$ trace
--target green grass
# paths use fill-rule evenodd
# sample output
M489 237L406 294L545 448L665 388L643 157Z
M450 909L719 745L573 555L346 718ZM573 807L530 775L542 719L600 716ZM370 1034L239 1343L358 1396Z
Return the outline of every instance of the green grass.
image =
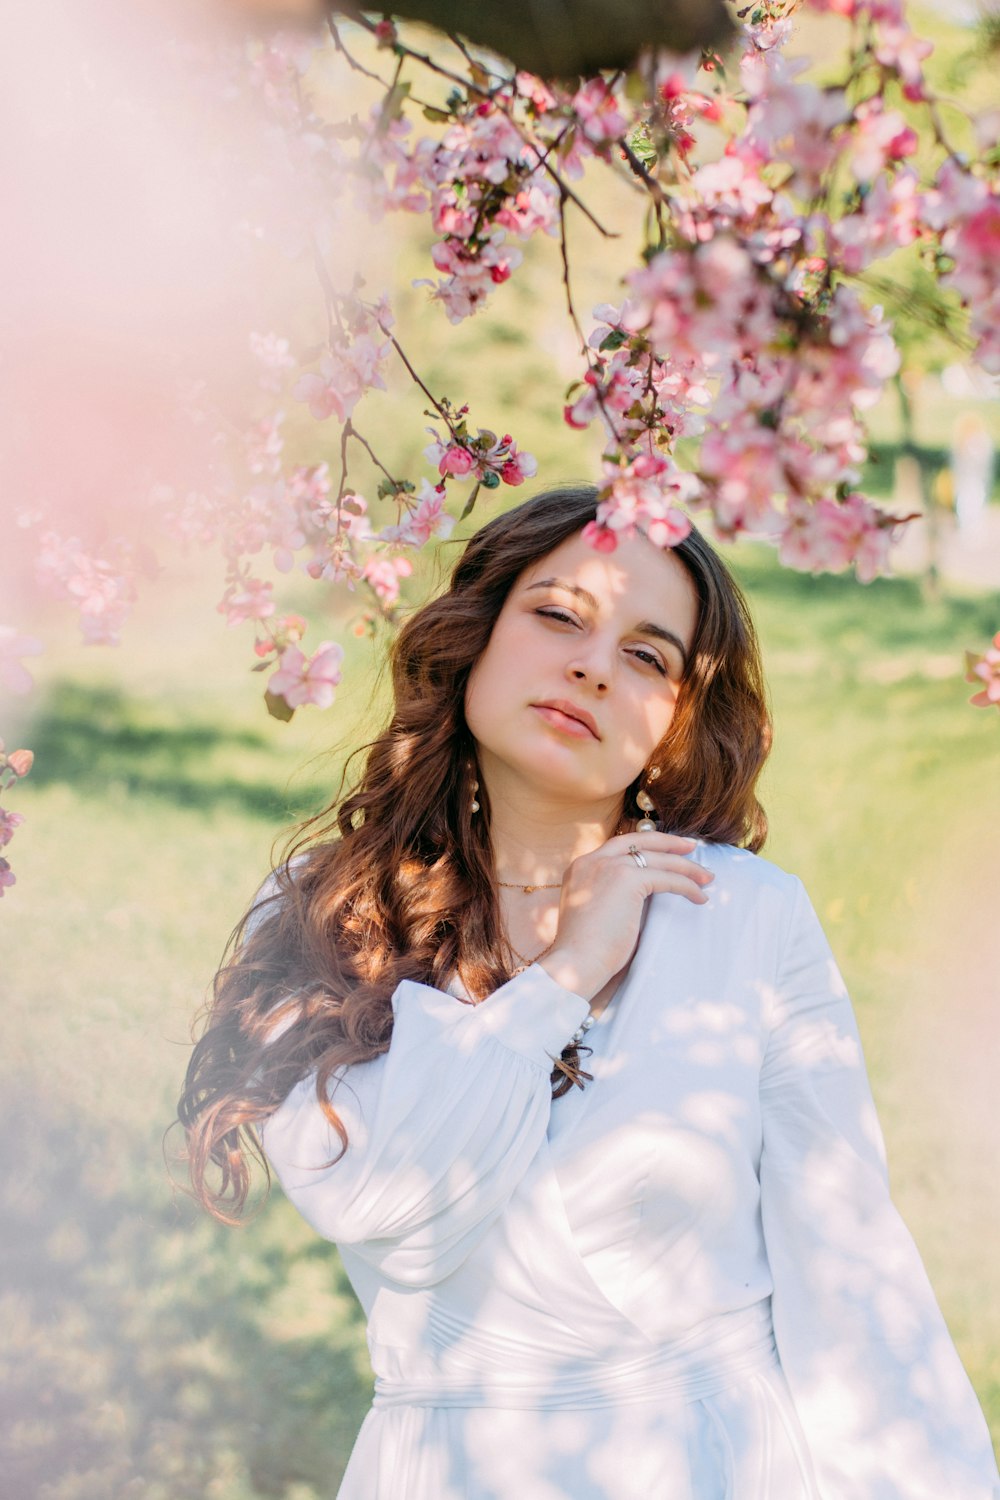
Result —
M0 1397L11 1418L0 1459L9 1494L75 1500L137 1495L155 1500L314 1500L332 1495L369 1394L362 1328L333 1249L317 1240L279 1197L245 1230L218 1229L170 1187L160 1148L186 1059L188 1029L228 932L263 874L271 841L288 819L320 806L334 789L340 756L320 752L371 727L372 653L357 643L337 710L279 725L262 715L254 680L235 675L225 655L193 673L185 631L170 608L169 587L116 660L91 653L70 680L56 673L43 684L32 739L40 760L17 800L29 818L12 847L20 882L5 898L4 1223L2 1316L11 1333L0 1356ZM769 664L777 733L764 793L773 823L768 854L805 878L855 997L888 1143L897 1199L915 1234L975 1385L1000 1434L1000 1301L994 1268L1000 1233L992 1173L997 1145L990 1046L1000 961L997 869L989 831L1000 825L998 716L968 709L959 665L963 646L984 640L996 622L997 600L969 595L928 607L908 580L859 588L846 580L801 577L779 570L766 550L743 546L730 554L754 601Z

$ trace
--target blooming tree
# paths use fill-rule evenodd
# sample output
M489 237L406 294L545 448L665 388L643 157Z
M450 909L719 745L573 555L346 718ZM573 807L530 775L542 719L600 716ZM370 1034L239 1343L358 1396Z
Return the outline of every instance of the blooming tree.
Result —
M380 225L394 214L419 216L434 236L421 286L433 315L458 326L503 292L537 235L559 244L565 310L579 348L579 370L565 397L564 421L575 431L596 427L603 437L598 514L587 535L603 551L640 529L657 545L674 546L702 513L724 539L747 535L770 541L789 568L854 572L863 583L886 569L893 541L915 517L886 510L861 492L866 417L901 360L872 266L902 254L918 257L961 319L970 354L987 372L1000 373L1000 186L995 119L954 143L923 69L931 45L910 29L900 0L762 0L740 12L738 40L726 53L643 51L629 68L557 84L451 38L450 49L423 50L389 18L327 23L323 33L254 37L224 59L229 90L255 100L281 144L306 215L285 250L319 278L325 324L307 349L280 329L246 329L256 389L245 410L222 412L206 379L186 388L183 404L208 453L197 484L153 477L143 509L143 548L121 534L95 540L58 529L42 508L21 510L39 584L78 611L85 642L117 642L159 536L220 549L225 574L219 609L231 625L250 624L269 711L285 719L303 704L330 705L339 681L343 647L330 639L307 651L303 616L279 613L274 577L295 571L358 596L358 630L393 619L413 554L437 541L488 492L521 485L539 466L512 435L479 426L464 401L435 394L396 327L391 292L339 284L330 270L331 210ZM566 219L575 213L606 234L586 198L584 170L614 173L633 185L641 254L586 327L576 307ZM430 421L424 469L397 474L364 427L366 410L394 367L415 383ZM792 52L796 8L842 26L842 66L833 78ZM31 687L22 660L42 647L12 624L0 627L0 680L15 693ZM997 704L998 639L966 665L978 705ZM348 72L368 89L367 113L337 113L335 80ZM28 772L31 754L0 747L0 791ZM358 451L377 477L374 495L359 494L350 472ZM286 442L285 424L308 413L316 428L312 443ZM9 842L21 816L0 810L0 845ZM15 878L0 859L0 893Z

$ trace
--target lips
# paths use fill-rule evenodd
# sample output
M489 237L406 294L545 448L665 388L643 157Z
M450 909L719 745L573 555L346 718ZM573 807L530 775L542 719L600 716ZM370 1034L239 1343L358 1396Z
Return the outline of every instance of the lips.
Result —
M531 706L538 708L552 709L584 726L595 739L600 739L596 722L589 713L566 700L540 700Z

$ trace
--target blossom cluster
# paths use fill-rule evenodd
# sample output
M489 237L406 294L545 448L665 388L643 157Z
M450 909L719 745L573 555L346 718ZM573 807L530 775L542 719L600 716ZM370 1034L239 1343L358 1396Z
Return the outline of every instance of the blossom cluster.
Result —
M182 495L161 486L151 498L158 525L184 545L218 545L226 562L225 589L217 608L230 626L252 624L256 632L256 671L271 670L266 695L270 712L284 719L305 703L329 707L340 679L341 646L326 640L309 655L300 645L308 623L298 615L279 615L274 580L263 573L287 574L296 569L312 580L365 592L371 602L354 627L364 634L380 615L392 621L402 583L414 571L408 553L449 535L456 520L446 505L448 483L471 481L475 488L464 504L468 511L477 490L519 485L538 470L536 460L509 435L469 427L467 407L455 408L445 397L434 403L443 427L427 429L434 440L424 451L435 473L417 484L387 476L379 488L379 499L395 503L395 519L379 526L365 497L347 484L346 458L338 487L326 461L309 464L289 462L282 401L295 364L287 341L273 334L253 333L249 345L258 362L263 409L233 441L220 430L210 484ZM352 437L368 446L351 421L364 390L384 387L382 370L394 347L393 316L386 299L367 304L353 294L336 299L329 350L321 356L319 373L300 373L291 386L291 398L307 404L316 421L336 420L344 441Z
M587 79L573 95L521 72L488 92L476 87L464 94L454 90L446 109L427 112L447 125L441 137L416 136L401 112L405 96L395 91L373 108L353 169L360 186L359 201L376 221L390 208L428 214L438 239L431 249L431 260L442 279L421 278L414 284L428 287L453 324L474 314L522 262L522 253L508 238L526 241L538 232L557 233L565 187L556 166L568 177L579 177L586 157L605 157L628 128L629 120L619 93L602 77Z
M993 636L992 644L982 654L967 653L967 669L966 680L975 684L983 684L970 700L977 707L1000 706L1000 631Z
M681 493L690 508L708 508L720 535L758 534L774 541L784 564L808 571L854 569L863 582L884 571L902 523L858 492L866 447L863 417L901 364L890 326L879 307L867 305L851 280L875 261L916 243L937 261L942 283L967 304L979 362L993 370L1000 356L1000 203L996 184L950 154L927 188L911 164L919 137L904 115L885 101L889 76L912 104L926 100L922 64L931 47L910 32L897 5L845 0L834 8L866 22L867 31L853 103L841 86L817 87L783 51L792 23L763 4L753 14L736 84L708 91L713 59L694 61L683 71L652 67L648 82L657 103L642 141L644 170L671 184L661 213L661 236L643 266L625 276L627 297L621 307L597 307L586 375L570 389L564 419L576 428L601 419L607 436L605 481L596 540L609 547L619 533L671 513ZM701 120L727 136L723 153L693 164ZM680 536L684 529L670 521L657 534Z

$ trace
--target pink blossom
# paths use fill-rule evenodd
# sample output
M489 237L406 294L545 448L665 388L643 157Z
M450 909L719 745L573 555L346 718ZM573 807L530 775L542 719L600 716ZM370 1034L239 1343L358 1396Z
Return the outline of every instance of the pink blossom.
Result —
M747 250L728 235L721 234L691 250L667 250L654 257L646 267L626 275L630 296L621 316L625 331L646 333L656 355L665 361L692 362L703 371L717 371L747 352L771 345L776 333L772 300Z
M284 372L294 367L295 361L291 354L288 340L271 333L265 334L251 332L249 339L251 353L258 361L262 368L260 383L265 390L275 392L280 390Z
M20 657L39 655L44 649L42 642L36 637L19 633L14 627L0 625L0 687L18 695L28 693L34 685L30 672L21 664Z
M455 524L454 517L444 509L445 501L444 486L431 486L426 479L422 481L417 504L398 525L385 527L377 533L378 540L404 545L423 546L434 536L445 538L451 534Z
M843 92L838 89L822 90L809 83L796 83L789 81L776 81L758 96L751 108L749 118L750 141L767 156L793 167L792 186L801 196L810 196L834 164L842 148L843 138L834 131L848 119L849 112Z
M438 270L447 273L448 279L437 283L431 295L444 305L449 321L456 324L476 312L496 285L501 284L520 263L522 258L520 251L506 245L504 231L498 228L484 241L470 248L455 238L437 243L432 249L432 258ZM434 285L426 280L417 280L414 285Z
M469 475L475 466L475 460L467 448L452 443L445 450L439 461L438 470L440 474L463 478Z
M268 692L277 697L282 697L292 709L311 703L321 708L329 707L335 697L335 690L341 679L340 665L344 655L342 647L337 642L323 641L309 659L294 643L282 651L277 669L268 680Z
M274 612L273 585L269 582L246 577L229 586L217 608L218 612L225 614L228 626L235 626L248 620L269 618Z
M609 527L603 526L595 520L586 524L581 532L584 540L596 550L605 553L613 553L618 547L618 537L616 532Z
M293 388L293 397L308 404L311 413L316 420L325 420L333 415L342 423L350 417L363 394L371 388L386 389L381 369L391 349L389 341L381 337L382 329L375 320L366 316L359 331L337 339L321 358L319 373L302 375Z
M376 103L370 111L368 129L364 132L362 152L355 164L357 198L371 220L378 221L387 209L421 213L427 208L429 200L426 178L428 167L436 149L436 143L428 137L420 138L410 150L408 139L411 132L410 122L404 119L386 119L381 104Z
M0 897L2 897L5 889L12 886L16 883L16 877L12 871L8 861L4 858L0 856Z
M848 154L851 169L858 182L871 183L885 168L887 164L911 155L917 150L918 140L917 134L898 111L885 109L883 101L877 96L859 105L855 111L855 125L851 133Z
M519 95L527 100L536 114L543 116L553 109L557 103L557 97L550 85L534 75L525 71L519 71L514 78Z
M16 749L4 756L7 769L13 772L14 776L22 778L28 775L34 763L34 753L27 749Z
M257 639L254 644L254 654L261 658L267 658L274 651L280 652L289 644L298 644L307 629L307 623L303 617L292 614L274 619L268 629L268 636L264 639Z
M924 98L923 60L933 52L933 42L917 37L905 23L889 21L876 28L874 50L876 59L884 66L895 70L903 83L906 97L913 102Z
M503 482L511 486L518 486L527 478L535 477L538 468L537 461L531 453L517 451L516 444L511 443L509 449L509 455L499 469L500 476Z
M10 812L0 806L0 848L6 847L16 830L24 821L24 816L16 812Z
M980 257L987 261L995 261L1000 255L1000 196L992 195L984 201L981 207L958 227L955 235L954 244L959 257Z
M825 12L836 13L843 17L851 18L865 8L866 0L809 0L810 8L819 12Z
M40 582L58 596L69 599L79 610L81 633L86 644L118 644L120 631L136 598L134 549L120 539L109 542L107 557L87 555L78 537L65 538L48 531L40 538L40 548L36 558L36 572Z
M986 685L971 697L970 701L973 705L984 707L995 705L1000 708L1000 631L994 635L992 644L985 652L977 656L973 653L967 653L967 669L966 680L973 683L982 682Z
M920 198L916 173L904 169L892 177L880 175L866 194L858 212L835 220L829 227L830 238L837 250L837 259L848 274L858 274L873 261L915 241L920 233Z
M444 509L445 497L443 490L431 486L424 480L417 506L410 517L410 526L415 544L419 546L425 544L434 534L443 538L449 536L455 524L454 518Z
M688 208L685 204L681 220L687 225L687 214L691 215L688 237L694 239L705 237L700 224L711 223L712 234L737 222L750 220L773 199L772 189L761 179L760 170L765 158L744 145L741 149L727 150L722 157L699 167L692 176L690 186L698 201Z
M609 363L602 362L588 370L584 378L582 393L564 407L564 419L570 427L583 429L598 416L608 421L608 413L624 414L642 397L649 369L631 361L631 349L624 349L615 353Z
M274 475L279 474L284 443L280 429L285 415L279 411L273 416L255 423L246 434L246 455L247 467L252 474Z
M318 421L323 421L334 415L341 423L345 420L346 413L344 401L335 381L335 367L328 355L321 360L320 374L308 373L298 378L292 392L294 399L307 403L311 414Z
M703 441L700 457L700 469L708 483L713 516L721 533L729 538L744 532L769 533L779 524L773 501L785 486L781 438L775 430L763 426L752 411L746 411L726 427L712 427Z
M398 600L401 579L412 574L412 565L409 560L401 557L391 558L383 556L373 556L367 561L362 569L361 575L369 584L384 604L391 606Z
M572 107L588 140L598 147L605 147L623 136L629 128L629 122L614 94L603 79L596 77L588 80L572 98Z
M779 548L779 556L786 565L813 572L825 571L840 572L853 564L859 581L867 584L885 570L896 523L859 494L853 493L841 501L824 498L810 506L800 501L790 501Z
M691 521L678 507L678 503L690 503L699 497L701 488L697 476L679 469L671 458L661 453L642 453L623 466L607 461L604 466L604 479L596 517L597 529L591 533L591 539L603 550L611 550L607 538L598 533L608 532L617 538L632 536L639 530L658 546L674 546L690 532Z
M558 196L553 190L550 178L531 179L528 184L508 199L494 217L494 223L510 230L526 239L539 230L554 234L558 227Z

